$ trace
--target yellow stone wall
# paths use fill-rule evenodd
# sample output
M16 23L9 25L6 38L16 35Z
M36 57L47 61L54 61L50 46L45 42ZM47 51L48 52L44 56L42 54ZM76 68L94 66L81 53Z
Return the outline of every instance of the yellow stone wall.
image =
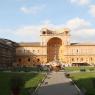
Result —
M86 62L90 64L95 64L95 46L61 46L58 52L60 53L58 53L59 61L60 61L66 64L79 63ZM25 65L26 64L30 66L31 65L33 65L34 61L36 65L37 64L41 63L40 64L42 63L46 63L48 58L47 57L47 47L43 47L43 50L42 47L19 47L16 49L17 53L16 51L17 55L17 63L19 63L19 58L20 59L22 60L20 63L21 64ZM50 58L52 58L52 54L51 53ZM29 57L30 59L32 60L28 61ZM41 61L37 62L38 58L39 60ZM52 52L51 50L50 52Z
M17 61L17 65L18 64L22 66L24 65L25 66L32 66L38 64L46 63L47 62L47 58L46 54L47 52L46 51L46 47L39 47L41 46L37 47L39 46L35 47L37 46L33 47L29 47L23 46L24 47L21 46L20 48L20 46L16 48ZM21 61L20 62L20 60L21 60Z
M41 36L42 39L39 46L30 46L32 45L28 46L24 45L23 46L19 46L16 48L17 60L17 64L21 65L22 66L24 65L29 66L33 66L31 65L46 63L50 61L53 61L54 57L54 53L57 57L58 59L56 60L58 60L64 64L68 65L72 65L72 63L87 63L91 65L95 65L95 44L84 44L86 43L82 44L78 43L79 44L74 44L70 43L70 36L69 31L66 31L69 29L63 29L65 30L60 30L60 32L58 33L52 34L52 31L48 30L45 30L43 31L47 33L42 33ZM61 41L63 43L59 44L60 42L57 41ZM50 46L48 43L49 41L51 44ZM68 32L68 34L64 33L67 32ZM57 55L55 53L56 50L57 54ZM56 48L55 47L55 45L57 45ZM29 60L30 57L30 62ZM53 39L53 41L51 40ZM55 49L55 51L53 50ZM47 34L48 33L50 34ZM59 39L61 40L58 40ZM52 41L52 44L51 42Z
M71 44L69 47L68 45L65 49L64 56L65 59L64 60L67 64L78 63L87 63L91 65L94 65L95 63L95 45L76 45L78 46L74 45L72 46Z

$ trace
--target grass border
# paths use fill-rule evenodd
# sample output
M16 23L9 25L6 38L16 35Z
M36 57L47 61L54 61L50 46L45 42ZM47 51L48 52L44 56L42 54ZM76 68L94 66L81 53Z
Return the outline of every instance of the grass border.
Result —
M39 89L41 85L47 77L48 73L46 73L44 77L41 82L40 82L36 88L33 92L32 95L36 95L37 92L38 94L38 89Z

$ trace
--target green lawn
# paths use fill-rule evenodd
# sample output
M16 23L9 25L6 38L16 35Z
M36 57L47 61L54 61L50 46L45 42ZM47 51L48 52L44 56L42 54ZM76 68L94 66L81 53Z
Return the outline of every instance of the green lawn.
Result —
M74 73L70 74L71 78L73 79L80 89L86 89L87 93L86 91L86 95L95 95L95 72L82 72L78 73ZM94 78L94 82L93 84L93 80Z
M80 70L80 67L65 67L65 70L68 71L75 71Z
M38 73L28 73L20 72L22 73L17 72L19 73L15 73L5 72L7 73L3 72L0 72L0 95L10 95L10 80L11 78L16 76L21 77L24 81L25 82L21 95L28 95L27 92L28 94L28 90L33 88L34 90L37 86L39 82L40 83L43 78L44 78L44 74Z
M65 67L65 70L68 71L80 71L80 69L92 70L95 71L95 67L85 66L82 66L78 67Z

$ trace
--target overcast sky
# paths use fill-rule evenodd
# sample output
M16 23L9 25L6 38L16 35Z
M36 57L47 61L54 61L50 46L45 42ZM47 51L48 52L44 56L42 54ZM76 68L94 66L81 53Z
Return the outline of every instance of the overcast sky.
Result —
M85 42L91 41L95 42L95 0L0 0L0 38L5 38L10 39L17 42L35 42L40 41L40 29L46 27L51 28L49 29L63 28L65 27L70 28L71 38L72 42L82 42L87 41Z

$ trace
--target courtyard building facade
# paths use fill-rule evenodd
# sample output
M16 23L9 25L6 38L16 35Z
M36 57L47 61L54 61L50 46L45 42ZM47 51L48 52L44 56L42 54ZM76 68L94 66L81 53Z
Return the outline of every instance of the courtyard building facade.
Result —
M50 30L46 28L43 28L41 31L41 42L24 43L18 43L18 46L16 48L16 64L22 66L32 66L40 64L46 64L53 61L55 59L57 60L66 66L72 66L89 65L95 65L95 44L91 43L71 43L70 40L70 30L67 28L56 30Z
M10 40L6 39L0 39L0 68L12 67L12 66L16 64L16 43Z

